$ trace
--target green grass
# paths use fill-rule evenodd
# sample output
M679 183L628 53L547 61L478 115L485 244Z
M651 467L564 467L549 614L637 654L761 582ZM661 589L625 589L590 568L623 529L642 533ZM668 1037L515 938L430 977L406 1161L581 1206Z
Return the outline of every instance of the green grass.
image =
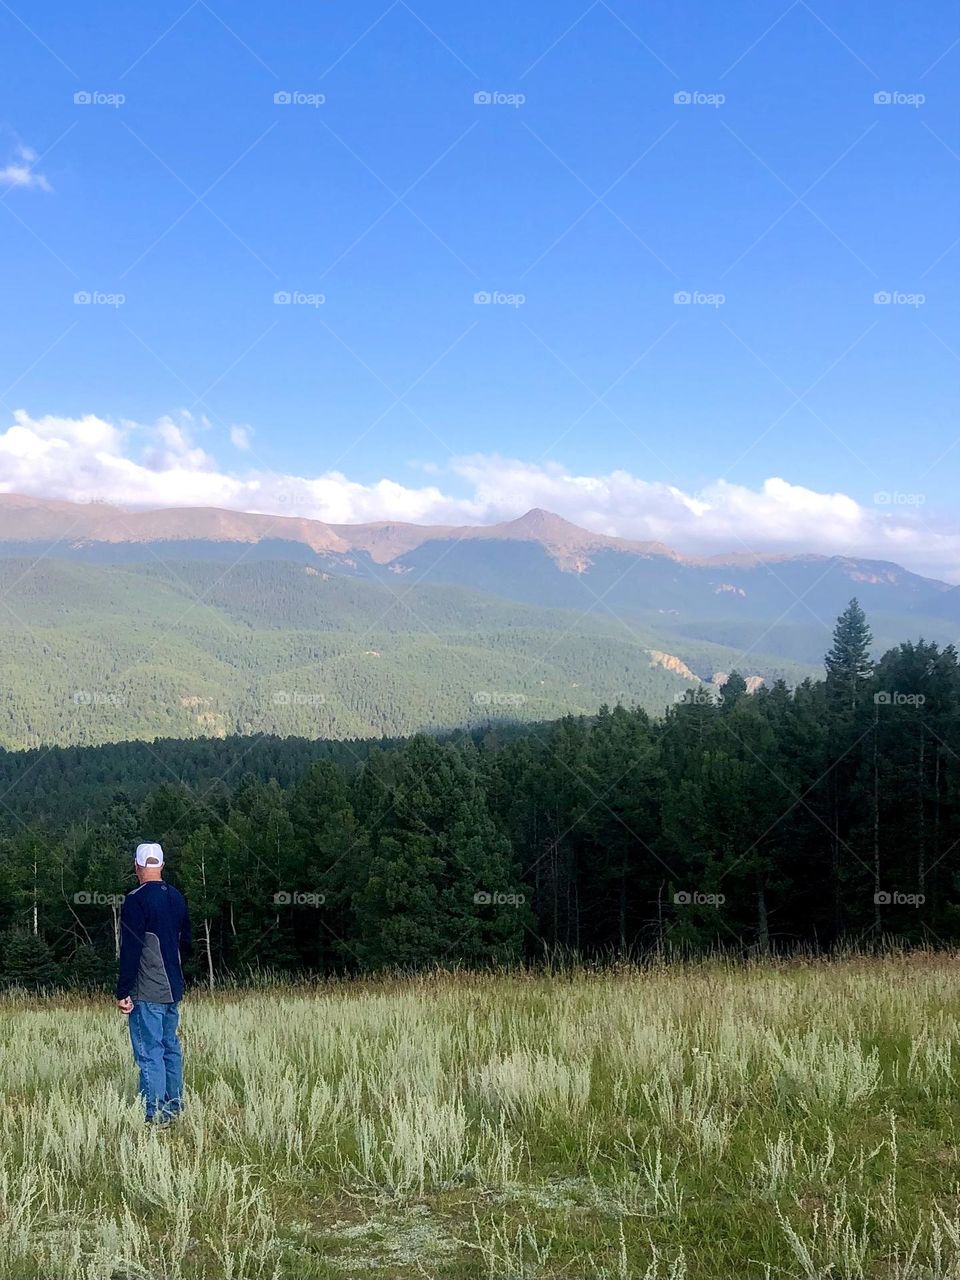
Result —
M717 963L567 976L451 976L193 996L182 1011L191 1107L170 1133L143 1129L124 1026L108 1002L6 1000L0 1010L0 1273L5 1279L108 1280L121 1277L211 1280L444 1277L645 1280L944 1280L960 1276L958 1097L960 990L956 954L735 967Z

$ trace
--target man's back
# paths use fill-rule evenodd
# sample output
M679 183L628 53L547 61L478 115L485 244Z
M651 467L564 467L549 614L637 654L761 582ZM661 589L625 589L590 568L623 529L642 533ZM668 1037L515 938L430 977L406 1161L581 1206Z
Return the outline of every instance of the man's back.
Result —
M125 897L121 913L121 939L117 999L129 996L135 1001L162 1003L179 1002L183 997L184 984L181 966L181 952L188 955L190 946L190 923L185 899L177 889L161 880L145 882Z

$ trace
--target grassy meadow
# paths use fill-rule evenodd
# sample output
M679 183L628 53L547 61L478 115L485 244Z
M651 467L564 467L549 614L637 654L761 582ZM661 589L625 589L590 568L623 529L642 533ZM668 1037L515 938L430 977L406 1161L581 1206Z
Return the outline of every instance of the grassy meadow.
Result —
M960 1276L960 956L921 954L739 967L718 962L567 975L451 976L191 996L182 1007L190 1110L169 1132L143 1126L124 1022L108 1001L8 997L0 1003L0 1275L5 1280L338 1280L405 1277L690 1280L943 1280Z

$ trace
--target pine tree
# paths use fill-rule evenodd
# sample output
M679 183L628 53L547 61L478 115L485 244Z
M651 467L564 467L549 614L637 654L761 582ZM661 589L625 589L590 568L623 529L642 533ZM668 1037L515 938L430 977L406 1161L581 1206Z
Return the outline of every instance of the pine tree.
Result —
M207 984L212 991L216 978L213 948L213 933L222 907L225 888L221 865L223 842L205 823L188 840L184 846L179 877L180 886L187 898L192 917L194 933L194 945L205 972Z
M873 673L873 663L870 656L872 634L859 601L854 598L838 619L834 629L832 646L825 658L828 692L839 705L855 710L858 704L858 696Z
M509 843L492 821L473 756L469 761L464 751L420 735L399 750L388 804L377 828L373 831L365 882L356 894L352 946L360 961L369 966L504 962L519 957L525 907Z
M739 701L747 695L747 684L742 674L737 670L732 670L728 676L722 687L721 705L724 713L732 711Z
M312 765L290 793L289 810L297 853L305 868L305 882L322 900L319 916L312 920L302 911L296 918L298 951L305 967L324 970L336 969L353 962L349 937L351 928L351 894L362 879L369 860L369 832L356 816L352 795L342 768L330 761L319 761Z
M63 977L48 945L42 935L35 935L24 929L12 929L4 936L0 964L4 984L34 990L55 986Z
M577 828L583 842L579 860L582 872L580 945L598 950L614 945L623 955L637 942L637 936L650 922L660 886L667 870L655 848L660 825L659 807L663 781L659 774L659 757L647 717L642 711L629 712L619 706L608 712L602 707L591 729L583 775L591 802Z
M78 913L89 936L102 946L106 944L106 927L109 922L109 945L115 960L119 953L119 913L122 894L136 887L133 869L133 853L138 842L139 828L137 816L126 793L118 790L113 796L102 824L95 828L86 844L87 868L82 887L86 895L104 895L101 900L109 903L109 914L103 910L79 909Z
M394 965L415 967L435 961L443 951L443 938L440 930L439 885L443 868L442 860L436 856L434 843L430 835L407 832L380 835L370 860L366 882L355 895L355 927L351 944L357 957L365 967L376 968Z
M295 920L298 910L298 895L312 892L312 886L304 883L305 868L296 848L294 834L283 793L275 780L266 783L246 777L241 783L228 823L229 831L239 843L230 870L231 898L235 908L236 926L234 963L265 965L269 967L294 967L296 963Z
M83 990L101 988L111 984L116 972L112 961L88 945L80 945L66 962L64 968L68 978L68 983L71 987Z

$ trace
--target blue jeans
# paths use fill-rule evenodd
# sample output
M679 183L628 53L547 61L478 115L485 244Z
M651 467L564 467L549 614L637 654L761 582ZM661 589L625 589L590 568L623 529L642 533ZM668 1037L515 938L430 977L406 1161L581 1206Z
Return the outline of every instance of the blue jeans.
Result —
M134 1057L139 1070L139 1090L145 1104L147 1121L153 1120L157 1112L164 1119L178 1115L182 1109L183 1077L181 1046L176 1033L179 1019L178 1004L137 1001L128 1019Z

